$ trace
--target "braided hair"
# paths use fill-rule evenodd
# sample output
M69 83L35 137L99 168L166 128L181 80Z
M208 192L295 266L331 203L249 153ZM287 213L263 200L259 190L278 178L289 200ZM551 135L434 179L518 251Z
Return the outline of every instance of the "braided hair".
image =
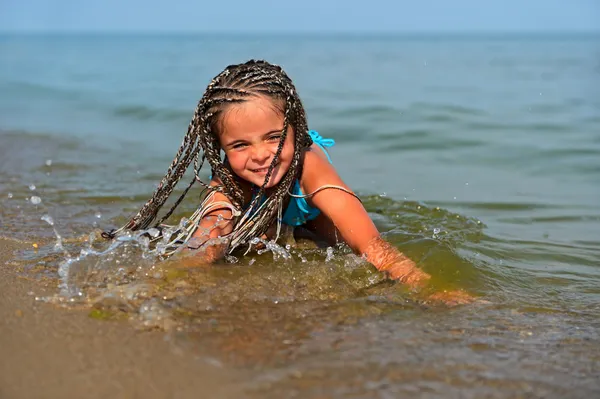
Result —
M130 221L119 229L104 235L111 238L121 231L147 229L153 224L157 226L167 219L184 198L194 183L199 182L205 189L218 191L225 195L236 209L244 209L244 193L238 180L221 158L221 150L218 133L222 116L230 105L242 103L252 97L261 96L270 98L283 111L284 123L278 148L265 177L263 185L247 209L254 209L265 193L265 188L280 157L289 127L293 128L295 134L294 153L289 169L251 218L243 217L234 226L229 252L233 251L237 246L248 243L252 238L261 236L276 219L289 195L289 190L301 171L302 154L313 143L308 131L306 114L303 105L291 80L281 67L262 60L251 60L242 64L228 66L209 83L205 92L198 104L181 145L167 172L158 185L153 195ZM156 222L159 211L185 173L192 161L194 162L194 177L169 211ZM223 184L211 187L199 178L199 172L207 158L213 173Z

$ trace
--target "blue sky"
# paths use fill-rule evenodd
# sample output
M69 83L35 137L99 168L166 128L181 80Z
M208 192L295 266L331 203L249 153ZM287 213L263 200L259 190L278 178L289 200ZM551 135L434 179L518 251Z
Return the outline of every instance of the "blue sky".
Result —
M600 0L334 0L98 0L0 0L0 31L35 31L39 32L76 31L113 32L117 31L152 32L393 32L570 32L600 32Z

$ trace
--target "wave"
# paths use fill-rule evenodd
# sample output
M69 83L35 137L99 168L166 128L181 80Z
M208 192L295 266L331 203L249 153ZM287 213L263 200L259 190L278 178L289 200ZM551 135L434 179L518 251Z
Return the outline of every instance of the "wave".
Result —
M80 110L96 112L104 116L130 119L135 120L175 121L184 121L190 119L193 113L193 108L180 109L173 107L156 107L146 104L117 104L101 99L102 94L93 90L86 90L81 88L75 89L54 86L32 82L10 82L0 85L0 90L2 97L23 99L32 107L37 107L39 101L52 101L54 106L60 106L62 101L65 114Z
M414 112L431 111L440 113L448 113L452 115L473 116L484 116L489 114L481 109L477 108L454 104L441 103L425 102L413 102L408 108L407 112Z
M69 100L78 100L82 98L84 94L84 92L63 88L32 82L26 82L23 81L19 82L9 82L1 86L0 86L3 96L16 97L29 97L35 99L39 97L46 98Z
M155 108L143 105L124 105L113 108L109 111L114 115L120 117L124 117L139 120L148 120L148 119L164 121L180 121L192 118L193 110L189 109L183 110L172 108Z

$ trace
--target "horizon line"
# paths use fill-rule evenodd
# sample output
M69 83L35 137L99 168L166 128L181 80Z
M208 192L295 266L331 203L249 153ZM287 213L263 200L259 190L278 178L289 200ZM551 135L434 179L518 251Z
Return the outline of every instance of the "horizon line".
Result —
M434 36L445 35L454 36L477 35L503 36L526 35L600 35L600 30L476 30L444 30L434 31L416 30L412 31L374 30L365 30L361 31L353 30L292 31L275 31L227 30L74 30L36 30L0 30L0 35L115 35L232 35L249 35L254 36L275 35L298 36L320 35L369 36Z

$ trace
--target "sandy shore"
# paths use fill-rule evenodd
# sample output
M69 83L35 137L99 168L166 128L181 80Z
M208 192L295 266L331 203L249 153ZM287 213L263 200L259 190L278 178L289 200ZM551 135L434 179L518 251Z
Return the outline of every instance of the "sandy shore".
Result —
M87 311L64 309L35 301L32 292L39 296L53 291L40 283L18 276L13 262L15 250L31 245L0 238L0 399L74 398L238 398L243 396L239 391L240 375L185 353L166 340L163 332L138 332L127 322L114 322L100 321L89 318Z

